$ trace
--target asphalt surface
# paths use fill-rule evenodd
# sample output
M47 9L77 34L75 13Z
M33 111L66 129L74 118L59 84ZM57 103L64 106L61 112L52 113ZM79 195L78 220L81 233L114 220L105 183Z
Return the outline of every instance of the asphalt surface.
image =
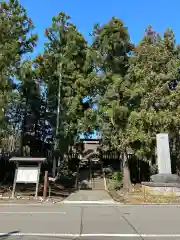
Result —
M67 239L79 239L88 240L125 239L129 240L136 239L138 240L143 239L147 240L180 239L180 206L128 206L111 204L107 205L90 204L72 205L73 204L37 205L32 206L24 205L6 205L0 204L0 240L2 239L41 240L49 240L58 239L62 240Z

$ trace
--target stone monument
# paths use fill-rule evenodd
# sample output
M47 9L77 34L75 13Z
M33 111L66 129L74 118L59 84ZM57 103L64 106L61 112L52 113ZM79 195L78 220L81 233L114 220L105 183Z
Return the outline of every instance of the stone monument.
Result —
M168 183L177 182L179 181L179 176L174 174L172 174L171 167L171 162L169 144L169 138L167 133L161 133L156 135L157 156L158 172L158 174L154 175L151 176L151 180L154 182Z
M152 180L149 182L144 182L142 183L143 191L145 191L151 194L157 195L159 194L163 195L172 196L172 194L176 196L180 196L180 178L177 174L172 174L171 167L170 149L169 146L169 138L167 133L161 133L156 135L157 156L158 172L158 174L152 175L150 179Z
M156 135L157 152L157 156L158 170L159 174L171 174L171 161L170 157L169 142L169 138L167 133L161 133Z

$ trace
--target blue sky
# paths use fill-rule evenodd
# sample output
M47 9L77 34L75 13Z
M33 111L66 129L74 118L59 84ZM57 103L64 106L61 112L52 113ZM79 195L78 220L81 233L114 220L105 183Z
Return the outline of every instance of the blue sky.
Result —
M72 22L77 25L78 30L82 33L89 42L92 40L89 34L92 30L94 22L102 24L107 22L112 16L118 17L122 19L127 27L128 27L132 42L136 43L143 37L144 31L148 24L151 24L155 30L161 33L168 27L172 28L176 36L177 42L180 42L180 35L178 18L180 6L180 0L131 0L127 1L117 0L90 0L92 1L84 0L20 0L21 4L27 9L28 14L32 19L36 27L36 31L39 36L38 47L33 55L43 51L44 35L44 29L50 26L52 17L62 11L66 13L72 17Z

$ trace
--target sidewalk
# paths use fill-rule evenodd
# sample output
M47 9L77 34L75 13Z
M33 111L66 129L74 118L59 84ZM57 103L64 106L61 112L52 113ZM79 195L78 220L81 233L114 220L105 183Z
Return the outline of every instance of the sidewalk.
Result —
M69 195L63 202L64 203L77 203L75 202L83 203L87 202L92 203L97 203L99 202L104 203L114 203L114 201L110 196L105 190L80 190L76 192Z

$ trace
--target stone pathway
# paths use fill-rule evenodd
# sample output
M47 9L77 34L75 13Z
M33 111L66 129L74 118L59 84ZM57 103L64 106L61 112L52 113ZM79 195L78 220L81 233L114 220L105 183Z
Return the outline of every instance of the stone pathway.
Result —
M64 203L69 202L81 202L82 200L82 204L84 202L99 202L114 203L114 201L110 196L105 190L80 190L76 192L69 195L64 201Z

